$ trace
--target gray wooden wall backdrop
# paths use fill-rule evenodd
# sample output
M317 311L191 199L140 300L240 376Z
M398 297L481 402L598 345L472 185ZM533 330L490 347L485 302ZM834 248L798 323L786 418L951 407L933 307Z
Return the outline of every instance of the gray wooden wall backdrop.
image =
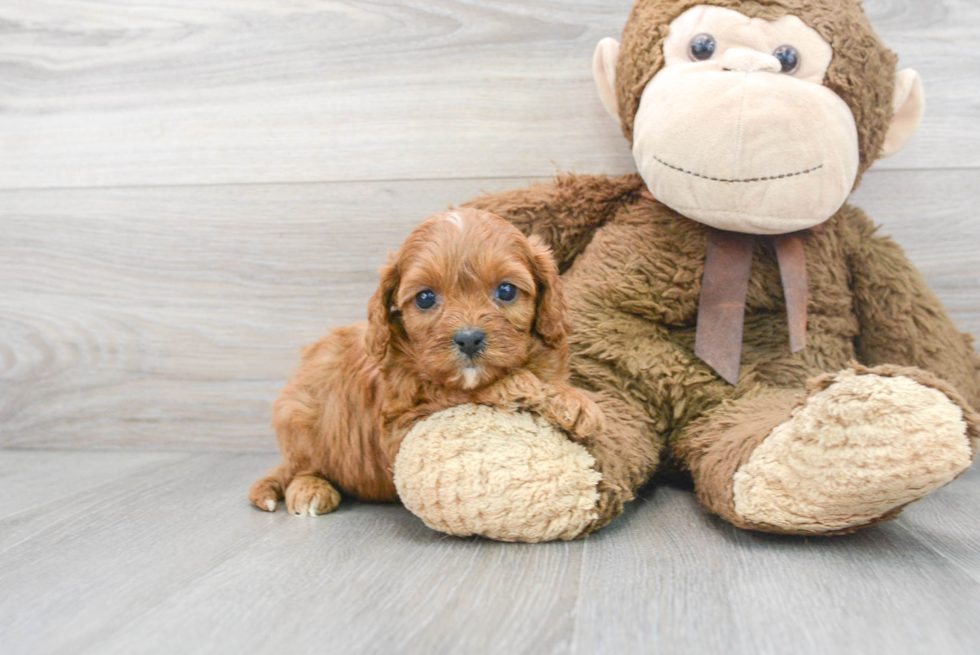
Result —
M598 39L619 34L631 0L374 0L3 0L0 4L0 447L272 450L268 407L296 360L299 346L333 326L360 319L383 258L421 218L485 190L502 190L565 171L621 173L633 170L627 144L605 115L592 89L589 58ZM929 108L921 131L905 152L877 166L855 198L910 252L963 329L980 331L980 218L980 4L974 0L866 0L865 6L883 37L924 78Z

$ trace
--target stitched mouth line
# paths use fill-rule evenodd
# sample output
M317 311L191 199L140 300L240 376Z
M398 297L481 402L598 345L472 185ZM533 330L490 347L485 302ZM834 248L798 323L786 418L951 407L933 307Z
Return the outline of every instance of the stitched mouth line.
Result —
M728 179L715 177L701 174L678 167L668 163L658 157L654 156L654 159L659 163L671 169L690 175L704 179L726 183L745 183L767 181L782 179L805 175L814 172L823 168L823 164L801 171L779 175L746 179Z

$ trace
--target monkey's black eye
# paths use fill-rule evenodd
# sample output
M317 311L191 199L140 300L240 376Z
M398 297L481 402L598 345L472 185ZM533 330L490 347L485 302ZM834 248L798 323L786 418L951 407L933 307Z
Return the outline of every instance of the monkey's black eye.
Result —
M436 301L436 294L430 289L424 289L415 295L415 303L418 308L423 311L429 309L435 305Z
M691 42L689 49L689 53L692 59L698 61L704 61L710 59L716 51L716 41L711 35L705 34L701 34L694 37Z
M495 294L496 298L505 303L511 302L518 296L518 289L513 285L509 283L501 283L496 289Z
M773 54L780 62L782 68L782 72L786 74L792 74L799 68L801 58L797 49L790 45L783 45L776 49Z

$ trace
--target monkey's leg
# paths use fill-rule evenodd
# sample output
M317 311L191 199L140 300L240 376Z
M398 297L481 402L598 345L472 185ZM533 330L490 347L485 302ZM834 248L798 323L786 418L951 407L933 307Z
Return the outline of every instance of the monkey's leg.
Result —
M856 367L811 381L806 392L771 390L722 404L689 426L673 445L675 453L691 471L699 498L706 508L739 527L785 534L842 534L896 517L903 507L950 482L970 466L976 452L980 418L949 385L920 369L891 367L872 369Z

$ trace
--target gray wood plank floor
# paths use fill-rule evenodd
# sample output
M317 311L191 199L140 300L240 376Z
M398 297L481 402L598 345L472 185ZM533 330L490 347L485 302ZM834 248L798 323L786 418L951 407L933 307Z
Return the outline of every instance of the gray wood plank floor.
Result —
M260 512L247 505L245 489L276 458L260 454L0 452L0 471L17 470L17 479L0 478L0 651L6 654L97 653L629 653L975 653L980 649L980 518L980 472L976 471L913 506L898 520L849 537L809 540L749 534L706 516L689 491L663 487L648 491L618 521L583 542L525 545L452 538L431 531L400 506L349 503L332 515L312 518Z

